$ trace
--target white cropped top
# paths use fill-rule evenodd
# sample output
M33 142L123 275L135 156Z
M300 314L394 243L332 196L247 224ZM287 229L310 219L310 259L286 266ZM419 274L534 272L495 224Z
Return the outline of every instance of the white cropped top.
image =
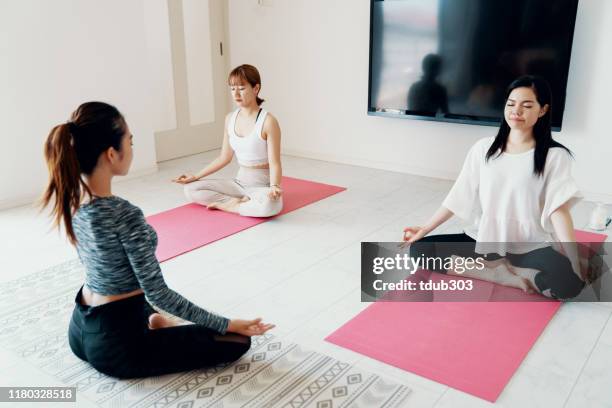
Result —
M264 164L268 164L268 158L267 141L262 138L262 130L268 112L262 109L259 113L254 127L250 134L242 136L238 136L235 131L235 125L237 116L240 110L238 108L232 115L229 121L228 126L229 143L235 154L240 165L249 166L255 166Z
M476 252L481 253L523 253L539 247L549 246L555 235L550 218L553 212L568 201L572 206L582 197L571 175L571 157L566 150L556 147L550 148L547 155L543 176L534 175L534 149L518 154L503 153L499 156L493 156L485 162L486 154L495 138L486 138L478 141L470 150L458 178L442 205L470 224L464 232L477 241ZM519 243L538 243L534 245L518 245Z

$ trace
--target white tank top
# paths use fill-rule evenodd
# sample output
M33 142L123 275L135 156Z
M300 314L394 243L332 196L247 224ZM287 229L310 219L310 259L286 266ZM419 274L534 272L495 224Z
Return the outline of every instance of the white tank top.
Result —
M237 116L240 110L238 108L232 115L228 124L229 143L231 147L236 155L239 164L246 166L255 166L264 164L268 164L268 158L267 141L262 138L262 129L268 112L263 109L260 111L254 127L250 134L238 136L235 131L235 125Z

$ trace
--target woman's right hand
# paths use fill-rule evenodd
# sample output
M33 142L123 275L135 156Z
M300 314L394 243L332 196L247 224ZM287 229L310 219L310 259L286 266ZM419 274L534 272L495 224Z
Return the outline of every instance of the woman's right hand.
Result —
M186 174L182 174L182 175L172 180L173 182L181 184L186 184L199 180L199 178L195 176Z
M405 243L401 245L404 247L414 242L419 240L425 236L429 232L425 227L417 226L411 226L407 227L403 230L404 232L403 240Z
M229 324L227 328L227 332L231 332L248 336L261 335L265 333L276 326L272 324L263 324L261 318L257 318L252 320L232 319Z

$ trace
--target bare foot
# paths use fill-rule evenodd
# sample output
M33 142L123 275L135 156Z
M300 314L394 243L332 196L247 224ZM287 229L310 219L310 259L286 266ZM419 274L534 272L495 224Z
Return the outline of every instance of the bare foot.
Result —
M521 280L522 280L527 289L522 289L529 293L540 293L536 286L534 282L535 276L539 271L534 269L516 267L509 262L507 262L507 268L510 273L514 275Z
M224 204L220 202L214 202L209 204L208 203L207 208L210 210L223 210L222 205Z
M493 269L498 267L501 265L505 264L506 260L505 258L501 258L493 260L488 260L484 258L482 258L482 264L483 262L485 268L489 269Z
M467 270L460 273L451 268L446 272L450 275L455 275L478 279L498 284L504 286L512 287L520 289L531 294L532 288L529 281L525 276L514 273L510 270L511 265L505 258L488 261L484 261L484 268L476 270Z
M226 201L222 202L214 202L207 205L208 210L218 210L235 213L238 213L238 206L242 203L247 201L250 199L247 197L240 198L232 198Z
M527 278L515 272L514 267L506 260L504 258L502 262L494 262L494 266L489 270L493 271L495 278L495 282L501 285L520 289L527 293L533 293L533 288Z
M158 313L154 313L149 316L149 328L153 330L158 329L176 326L180 324L179 323Z
M505 285L517 288L528 294L534 293L534 292L533 288L528 280L517 275L515 275L516 279L509 280L507 284Z

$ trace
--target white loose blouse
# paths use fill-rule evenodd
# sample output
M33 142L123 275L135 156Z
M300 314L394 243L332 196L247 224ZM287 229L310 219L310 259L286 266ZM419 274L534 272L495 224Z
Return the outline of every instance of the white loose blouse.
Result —
M499 151L486 162L486 154L495 138L491 137L480 140L470 149L459 176L442 205L468 223L464 232L477 241L476 253L524 253L534 249L549 246L555 239L550 215L562 205L569 202L570 207L579 201L582 197L571 174L571 156L565 149L557 147L550 148L547 155L543 175L539 176L534 173L534 149L522 153L512 154L504 152L498 156ZM520 243L533 243L528 245Z

